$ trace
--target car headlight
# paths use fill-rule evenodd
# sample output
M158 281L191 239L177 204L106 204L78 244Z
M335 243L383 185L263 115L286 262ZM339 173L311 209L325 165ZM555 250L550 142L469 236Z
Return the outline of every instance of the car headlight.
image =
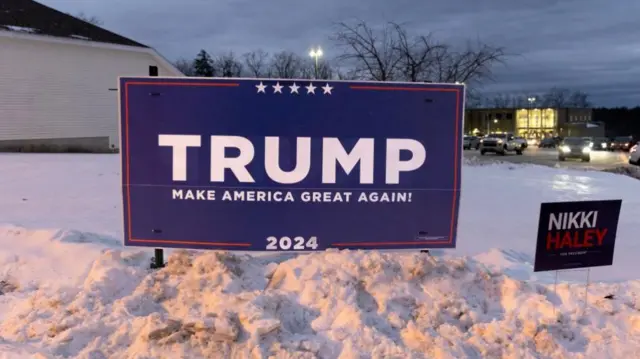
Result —
M483 143L485 141L482 139L480 139L480 143Z
M602 148L606 148L607 146L607 144L606 143L602 143L601 146Z
M565 146L563 146L560 148L562 152L567 153L569 153L571 150L569 146L563 145Z
M503 143L503 140L500 139L496 142L500 144Z
M590 148L592 148L594 144L592 143L594 142L590 142L589 145Z
M588 147L584 147L582 150L582 153L586 154L591 152L591 148L590 146L586 146Z

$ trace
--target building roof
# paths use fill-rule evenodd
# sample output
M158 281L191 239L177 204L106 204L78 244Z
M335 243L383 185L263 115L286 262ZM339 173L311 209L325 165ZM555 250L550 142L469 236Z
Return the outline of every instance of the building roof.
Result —
M32 0L0 0L0 30L37 35L89 41L146 48L147 46L72 16L49 7Z

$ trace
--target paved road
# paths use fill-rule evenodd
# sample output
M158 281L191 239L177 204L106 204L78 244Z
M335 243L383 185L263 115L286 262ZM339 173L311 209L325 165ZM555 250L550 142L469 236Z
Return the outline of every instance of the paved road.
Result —
M627 153L621 152L595 151L591 153L591 162L582 162L578 160L567 159L564 163L557 160L557 149L542 149L530 146L525 151L523 155L508 154L504 156L493 154L486 154L482 157L478 150L464 150L464 157L470 159L474 158L480 161L490 162L495 160L504 161L515 163L530 163L549 166L567 168L572 168L595 169L600 170L623 166L629 166L627 157Z

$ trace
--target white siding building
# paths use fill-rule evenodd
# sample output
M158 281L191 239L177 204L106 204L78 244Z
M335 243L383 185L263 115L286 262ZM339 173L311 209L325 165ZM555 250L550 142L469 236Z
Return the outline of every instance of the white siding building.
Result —
M46 147L61 150L84 150L103 151L119 145L117 88L119 76L148 76L151 66L155 66L159 76L183 76L180 72L153 49L117 35L30 0L1 0L0 5L0 150L35 150ZM25 14L31 6L33 14L24 18L7 17L7 6L20 6ZM50 30L50 23L60 23L62 18L67 27ZM43 27L38 27L38 22L43 23Z

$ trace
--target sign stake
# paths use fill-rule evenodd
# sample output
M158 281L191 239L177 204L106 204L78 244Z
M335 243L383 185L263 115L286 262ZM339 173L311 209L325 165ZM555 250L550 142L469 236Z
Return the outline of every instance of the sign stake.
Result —
M554 293L554 294L557 298L558 297L557 292L557 285L559 272L557 269L555 272ZM553 309L554 317L556 314L556 305L554 301L553 303Z
M153 260L151 264L151 269L155 269L162 268L165 266L163 249L157 247L154 251L154 256ZM150 77L157 77L158 75L158 67L156 66L149 66L149 68L148 73Z
M588 292L590 281L590 268L587 268L587 276L585 289L584 306L583 314L587 312L586 311L588 306Z
M151 264L151 269L155 269L162 268L165 266L163 249L159 249L157 247L154 251L154 256L153 260Z

